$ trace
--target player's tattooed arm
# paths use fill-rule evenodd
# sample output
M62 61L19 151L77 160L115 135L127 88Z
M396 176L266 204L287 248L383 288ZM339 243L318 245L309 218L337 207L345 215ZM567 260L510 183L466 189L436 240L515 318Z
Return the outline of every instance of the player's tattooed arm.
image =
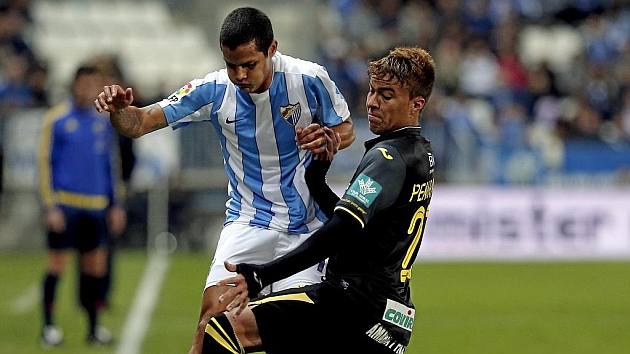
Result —
M140 119L138 110L133 107L128 107L119 111L110 112L110 122L119 133L128 137L136 137L137 133L135 133L140 125Z
M121 110L110 113L110 121L116 130L127 137L136 138L151 132L165 127L168 125L165 116L161 107L157 103L143 108L131 106Z
M164 128L168 125L166 119L166 118L161 107L157 103L148 107L148 111L147 112L148 116L152 117L151 121L155 122L152 127L152 131Z
M93 104L98 113L110 112L110 121L113 127L121 134L131 138L136 138L167 126L166 116L158 103L140 108L135 106L131 106L134 99L132 87L124 89L119 85L116 84L103 86L103 90L99 93Z

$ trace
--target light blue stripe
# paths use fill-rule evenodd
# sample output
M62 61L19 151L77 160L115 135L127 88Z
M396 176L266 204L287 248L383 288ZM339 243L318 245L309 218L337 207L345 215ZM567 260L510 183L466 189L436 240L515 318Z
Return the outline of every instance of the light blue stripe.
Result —
M218 84L214 81L198 85L193 91L186 95L181 97L178 102L174 102L163 108L164 113L169 124L171 124L198 111L209 104L214 103L213 108L212 117L216 119L216 112L221 106L226 91L227 85L223 84ZM174 130L189 124L189 122L183 122L173 125Z
M256 108L249 94L237 90L237 106L235 114L236 124L236 131L238 138L239 150L243 157L244 182L249 188L253 194L253 199L252 204L256 210L254 217L250 224L263 227L268 227L273 216L271 209L271 203L263 198L263 184L262 169L259 152L256 140Z
M272 97L271 105L277 146L279 154L279 161L281 172L281 176L280 181L283 198L288 208L289 224L288 229L290 233L305 233L309 229L304 225L307 212L307 208L302 197L293 182L296 174L296 169L299 165L299 152L295 139L295 127L290 124L280 115L281 107L298 102L289 102L286 84L286 78L284 73L276 72L272 89L276 91Z
M324 85L320 78L318 77L303 76L303 80L311 112L314 118L314 121L326 126L335 126L343 122L342 117L338 116L334 108L332 99L329 92ZM319 106L319 112L317 109Z

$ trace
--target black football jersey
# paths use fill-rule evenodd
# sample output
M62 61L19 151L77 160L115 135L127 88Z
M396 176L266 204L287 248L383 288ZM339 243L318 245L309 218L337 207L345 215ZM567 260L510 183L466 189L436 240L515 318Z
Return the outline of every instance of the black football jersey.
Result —
M365 142L366 151L347 189L335 208L336 213L341 210L348 213L363 225L362 233L353 238L354 242L329 259L326 277L342 285L346 294L380 318L384 326L403 337L403 342L409 342L415 311L411 302L409 283L412 276L412 267L422 241L433 190L435 164L430 142L421 135L420 127L406 127Z

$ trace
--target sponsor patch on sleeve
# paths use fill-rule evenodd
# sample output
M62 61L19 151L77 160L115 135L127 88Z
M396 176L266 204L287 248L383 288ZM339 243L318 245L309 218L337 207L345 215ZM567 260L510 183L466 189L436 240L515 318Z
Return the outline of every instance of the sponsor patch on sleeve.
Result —
M352 185L348 189L346 192L347 194L363 204L368 208L380 193L383 187L374 180L365 174L361 173L354 181Z

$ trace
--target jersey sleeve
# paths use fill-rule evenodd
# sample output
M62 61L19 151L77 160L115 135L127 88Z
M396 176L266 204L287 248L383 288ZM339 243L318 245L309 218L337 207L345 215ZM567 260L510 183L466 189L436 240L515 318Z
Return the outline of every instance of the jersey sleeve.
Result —
M162 107L168 123L172 129L177 129L197 121L209 121L218 108L217 102L221 102L228 84L220 82L217 72L208 74L205 78L192 80L186 84L169 96L157 103Z
M341 210L350 214L364 226L374 214L392 205L399 194L404 182L406 169L405 164L400 154L392 147L377 145L366 153L360 163L349 186L336 206L334 211Z
M350 117L350 113L347 102L334 81L330 77L328 73L322 65L318 71L316 79L312 89L316 90L316 93L319 100L320 111L318 115L321 124L329 127L337 125L345 121Z
M44 207L49 208L53 207L56 203L52 180L53 176L52 174L51 157L53 153L55 140L55 118L51 112L54 110L49 110L43 120L43 124L41 129L41 133L38 151L39 188L40 192L41 201Z

